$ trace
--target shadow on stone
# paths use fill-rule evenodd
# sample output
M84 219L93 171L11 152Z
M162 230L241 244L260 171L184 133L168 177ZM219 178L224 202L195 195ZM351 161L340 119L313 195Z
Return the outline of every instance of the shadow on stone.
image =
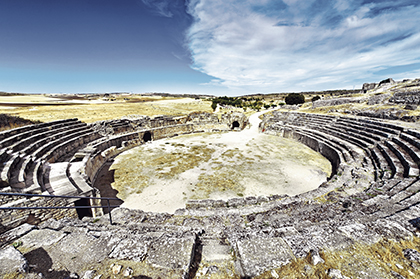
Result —
M51 270L53 263L51 258L43 248L39 248L25 254L24 257L27 259L31 273L42 273L45 277L47 279L64 278L69 276L71 274L67 271L59 271Z
M116 198L118 193L118 191L112 188L111 184L114 182L114 174L115 170L109 170L113 162L113 160L111 160L104 164L103 168L102 168L98 174L94 187L100 190L101 197L109 197ZM121 200L110 200L110 205L115 205L119 206L124 202ZM101 203L102 206L107 206L108 204L106 200L102 200ZM109 212L108 208L103 208L104 214L110 213ZM111 210L112 212L112 207Z
M420 217L414 219L412 219L408 221L409 223L415 227L415 228L420 229Z
M189 274L187 278L190 279L194 279L199 268L200 264L202 260L202 254L203 246L200 239L198 238L197 237L196 244L194 250L194 255L192 263L190 267Z

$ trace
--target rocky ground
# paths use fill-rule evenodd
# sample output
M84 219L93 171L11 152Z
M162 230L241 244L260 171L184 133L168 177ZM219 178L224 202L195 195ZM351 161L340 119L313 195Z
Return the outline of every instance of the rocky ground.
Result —
M0 266L4 278L251 278L415 278L420 276L420 243L416 226L406 226L407 214L393 214L393 204L374 204L369 195L363 194L349 197L343 192L332 192L321 202L309 201L299 197L294 198L274 196L269 198L229 200L230 206L223 205L215 201L198 205L192 204L174 214L160 214L120 208L112 211L113 226L109 222L108 216L97 218L50 220L38 226L25 225L1 235ZM384 214L391 215L384 219Z
M383 83L366 84L362 93L358 94L354 94L337 98L326 96L321 99L310 104L305 104L302 111L308 112L333 114L337 115L342 114L371 117L386 120L396 120L414 123L420 119L419 99L420 85L420 79L397 81L390 79Z

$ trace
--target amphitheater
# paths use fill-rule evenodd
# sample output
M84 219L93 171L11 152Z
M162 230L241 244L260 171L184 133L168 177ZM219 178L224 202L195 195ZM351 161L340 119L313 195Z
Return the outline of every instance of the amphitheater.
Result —
M293 139L320 153L332 163L332 176L317 189L297 196L276 195L213 200L188 201L185 207L179 209L173 214L148 212L118 208L112 209L112 225L107 209L88 207L101 205L98 201L76 197L100 197L100 192L93 186L99 172L107 161L124 151L147 142L189 133L243 129L247 124L247 118L241 113L224 114L221 119L210 113L194 113L184 117L148 117L97 122L89 125L75 119L69 119L27 126L0 133L0 158L2 162L0 185L2 193L20 193L74 197L69 199L34 196L2 196L1 207L41 207L33 210L0 210L1 232L0 273L7 278L263 278L420 278L420 256L418 242L418 230L420 226L420 131L398 122L363 116L307 113L282 110L265 114L259 128L260 132ZM52 210L46 206L75 206L86 206L82 209ZM418 92L404 92L408 104ZM375 260L367 251L380 251L390 249L374 254ZM36 220L37 225L27 224L28 219Z

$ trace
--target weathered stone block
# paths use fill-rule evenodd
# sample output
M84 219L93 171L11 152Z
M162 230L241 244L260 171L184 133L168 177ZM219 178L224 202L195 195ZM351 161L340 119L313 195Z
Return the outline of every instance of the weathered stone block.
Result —
M111 250L111 248L108 244L108 238L97 238L83 233L73 232L54 245L54 247L46 248L46 250L54 263L61 263L68 270L80 270L90 263L98 263L107 257ZM53 264L53 268L57 268Z
M0 246L1 246L18 238L26 234L34 229L36 227L33 225L27 224L25 223L18 227L4 233L0 235Z
M145 259L147 255L148 247L150 245L150 241L148 241L140 237L130 236L127 238L122 240L114 247L112 251L109 255L110 258L114 258L122 260L132 260L137 262L141 262Z
M244 240L236 242L236 249L238 258L242 272L241 276L246 277L253 277L258 275L267 270L278 268L288 263L293 259L293 255L291 252L289 247L282 238L267 238L265 239L260 239Z
M167 269L171 269L180 273L184 279L186 277L190 268L191 262L194 256L194 250L196 243L195 238L195 234L190 236L176 237L165 236L156 241L151 244L146 261L148 263L154 266Z
M39 230L33 230L19 239L22 243L22 246L19 248L27 252L28 252L38 248L43 247L50 246L56 243L65 237L65 233L58 231L47 229L43 229Z
M5 275L9 273L18 272L23 272L27 271L28 267L28 264L26 260L23 256L18 250L11 246L9 246L5 248L0 250L0 274L1 276Z
M381 237L373 231L368 229L365 225L358 223L348 225L339 227L338 230L340 231L348 237L359 243L363 243L371 245L380 241Z

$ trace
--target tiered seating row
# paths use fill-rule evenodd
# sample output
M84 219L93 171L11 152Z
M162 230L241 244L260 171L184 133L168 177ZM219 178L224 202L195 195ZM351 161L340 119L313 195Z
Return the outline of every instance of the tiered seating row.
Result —
M81 122L76 119L69 119L28 126L0 133L1 142L0 159L4 166L0 170L0 187L4 191L42 192L46 190L44 184L44 179L45 167L65 157L71 157L75 151L85 144L101 137L98 133L93 131L87 124Z
M133 132L136 125L128 120L118 120L95 124L90 126L75 119L33 125L0 134L0 159L3 165L0 169L0 190L16 192L45 192L56 195L87 195L94 190L88 185L104 162L110 158L101 155L103 151L112 157L113 151L117 153L146 141L186 133L191 133L195 131L192 124L164 125L174 123L162 118L158 118L148 126L157 127ZM95 164L86 170L86 162L77 160L84 157L87 153Z
M266 128L277 123L277 130L281 126L290 128L300 132L305 131L307 135L315 136L319 140L326 140L330 145L334 145L330 139L333 138L361 148L370 159L375 169L375 176L379 179L384 179L396 177L417 177L419 174L420 150L420 133L413 130L406 130L402 127L393 124L380 122L365 118L360 118L340 117L300 113L287 113L275 112L271 118L267 120L265 124Z

